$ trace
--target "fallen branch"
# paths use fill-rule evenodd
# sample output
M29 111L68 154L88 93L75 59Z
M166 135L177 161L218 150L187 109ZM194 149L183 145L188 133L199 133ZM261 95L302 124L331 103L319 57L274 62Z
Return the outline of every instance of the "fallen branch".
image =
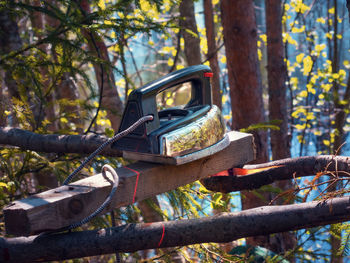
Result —
M95 135L69 135L47 134L40 134L16 128L6 127L0 127L0 144L19 147L25 150L30 150L39 152L52 153L64 154L68 153L87 154L91 153L99 147L103 143L109 139L107 137ZM120 157L122 153L118 150L107 147L101 154L105 156L111 156Z
M257 189L262 186L270 184L276 181L308 176L318 174L316 173L332 174L340 177L345 176L349 176L350 170L350 157L329 155L325 155L321 156L314 156L293 158L289 158L262 164L252 165L246 165L241 169L234 168L201 180L202 184L208 189L212 191L227 193L229 192L245 190Z
M151 223L128 224L123 226L98 230L15 238L0 238L0 261L5 262L25 262L59 260L120 252L132 252L145 249L181 246L200 243L217 242L227 242L248 236L263 235L324 225L350 220L350 197L342 197L324 201L317 201L299 204L275 206L266 206L233 213L223 213L215 216L197 219Z

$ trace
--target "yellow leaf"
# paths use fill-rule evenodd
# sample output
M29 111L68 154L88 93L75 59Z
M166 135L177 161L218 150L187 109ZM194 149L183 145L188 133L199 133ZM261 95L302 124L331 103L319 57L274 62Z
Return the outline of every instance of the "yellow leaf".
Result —
M318 19L317 17L316 22L320 23L325 24L326 20L322 17L319 18Z
M8 185L6 183L0 182L0 187L3 187L8 188Z
M308 92L304 90L303 92L302 90L299 94L299 96L303 97L307 97L308 93Z
M309 74L312 68L313 64L313 62L310 56L308 56L304 58L303 61L303 75L306 76Z
M170 67L174 65L174 60L171 58L169 58L167 63L168 63L169 68Z
M103 0L99 0L98 5L100 8L100 9L104 10L106 8L105 3L105 1Z
M336 36L338 39L342 39L342 35L341 34L337 34Z
M338 79L339 78L339 74L338 73L334 73L333 75L332 73L332 76L334 79Z
M319 136L321 135L321 131L316 131L315 130L314 135Z
M326 37L330 39L332 39L332 34L328 32L327 34L326 32Z
M292 29L292 33L301 33L305 31L305 25L304 25L300 28L293 27Z
M222 56L222 58L220 60L221 63L226 64L226 56Z
M304 53L300 53L300 54L296 56L296 59L297 63L301 64L299 63L301 63L304 56Z
M335 8L333 7L328 10L328 11L330 14L334 14L335 12Z
M68 119L64 117L61 117L60 120L62 123L68 123Z
M330 141L328 140L323 140L324 145L329 146L330 145Z
M301 125L300 124L296 124L295 127L296 129L301 130L305 129L306 125L305 124Z
M316 51L319 52L326 48L326 45L324 44L319 44L321 45L316 45L315 48Z
M267 38L266 34L261 34L260 37L265 44L267 42Z
M340 69L339 72L339 74L341 77L345 77L346 75L346 71L342 69Z
M257 50L259 62L260 61L262 60L262 53L260 49Z

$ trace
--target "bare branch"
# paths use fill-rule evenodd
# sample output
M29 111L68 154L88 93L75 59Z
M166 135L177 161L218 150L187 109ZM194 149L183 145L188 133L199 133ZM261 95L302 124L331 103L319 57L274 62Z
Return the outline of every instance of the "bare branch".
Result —
M332 172L337 171L339 176L348 176L350 171L349 164L350 166L350 157L327 155L321 156L314 156L293 158L289 158L266 163L254 165L245 165L243 168L248 171L243 171L247 174L239 174L235 173L235 168L229 173L222 175L219 174L202 180L203 185L208 189L214 191L226 193L229 192L253 189L257 189L262 186L270 184L276 181L291 179L294 177L302 177L312 175L314 175L319 172L328 172L325 174L330 174ZM262 169L260 170L254 170L255 169Z
M324 201L317 201L299 204L275 206L266 206L233 213L224 213L211 217L196 219L164 222L131 224L99 230L26 237L0 239L0 259L5 262L26 262L59 260L120 252L132 252L146 249L189 245L198 243L219 242L227 242L245 237L268 234L324 225L350 220L350 197L342 197Z
M26 150L30 150L40 152L64 154L69 153L87 154L91 153L95 150L108 139L107 137L95 135L69 135L47 134L39 134L17 128L5 127L0 127L0 144L5 145L16 146ZM107 156L121 156L121 151L108 147L100 154Z

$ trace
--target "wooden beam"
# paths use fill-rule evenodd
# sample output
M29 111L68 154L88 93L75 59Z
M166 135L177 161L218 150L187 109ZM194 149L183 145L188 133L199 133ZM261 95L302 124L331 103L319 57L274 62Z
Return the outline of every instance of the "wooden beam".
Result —
M104 214L114 208L124 206L143 200L152 196L166 192L208 176L235 166L242 165L254 159L254 152L253 139L252 135L238 132L229 132L230 144L227 148L220 152L193 162L178 166L139 162L123 167L116 169L121 183L111 203L103 212ZM111 184L103 178L101 173L93 176L77 181L69 185L60 187L34 195L28 198L12 202L4 210L6 233L19 236L23 235L25 236L46 231L59 229L76 222L91 214L105 199L109 193L111 188Z

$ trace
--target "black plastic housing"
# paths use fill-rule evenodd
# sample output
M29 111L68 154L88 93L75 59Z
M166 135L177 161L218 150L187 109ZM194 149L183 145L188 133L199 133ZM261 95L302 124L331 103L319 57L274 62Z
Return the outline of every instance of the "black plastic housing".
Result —
M124 111L120 127L119 132L124 130L130 126L143 116L150 115L154 117L153 121L146 123L140 126L131 133L112 144L112 148L116 148L123 151L139 152L153 154L160 154L159 136L192 122L207 113L210 109L212 105L212 100L210 80L210 75L211 71L209 67L204 65L196 65L173 72L157 80L153 81L138 89L130 93L126 107ZM185 82L192 82L191 98L188 104L181 110L171 108L158 112L157 107L156 98L157 94L162 92L176 85L184 83ZM176 120L161 123L159 116L170 113L179 116Z

